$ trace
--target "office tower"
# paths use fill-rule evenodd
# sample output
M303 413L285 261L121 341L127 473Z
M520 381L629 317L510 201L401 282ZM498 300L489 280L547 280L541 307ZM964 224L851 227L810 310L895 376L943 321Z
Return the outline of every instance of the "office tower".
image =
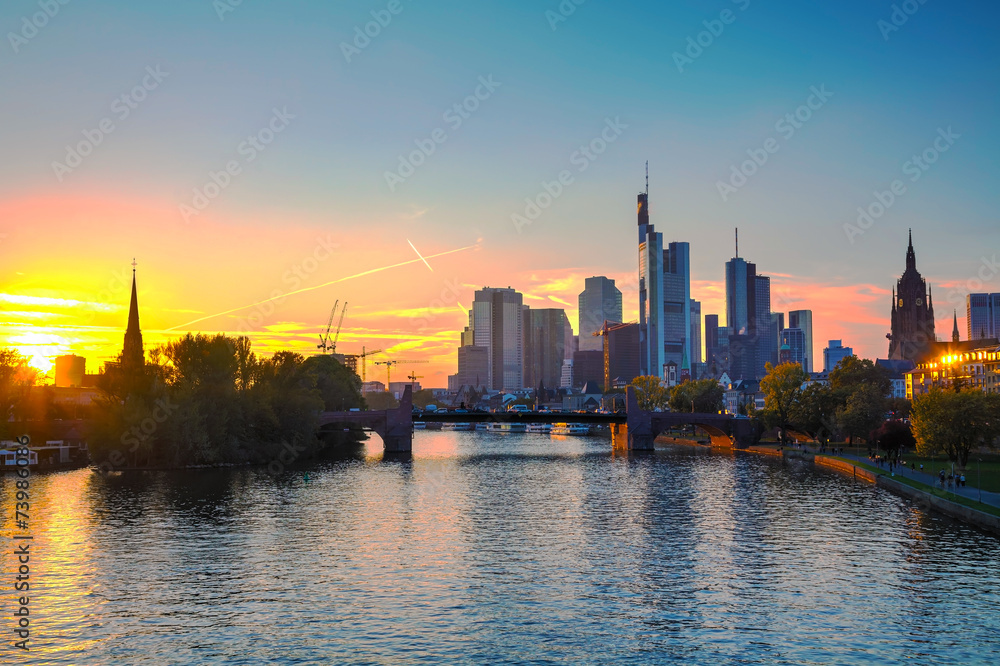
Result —
M738 257L738 243L736 256L726 263L726 290L727 324L729 340L729 375L732 380L745 379L755 379L758 374L758 356L757 352L758 328L757 286L756 265Z
M930 290L916 268L911 231L906 256L906 267L893 292L889 354L889 360L909 360L915 363L921 362L936 341L932 297Z
M568 319L563 309L531 309L525 321L525 362L526 373L524 381L527 387L537 388L540 384L550 389L560 386L563 362L566 354L567 329L570 327Z
M771 363L772 365L777 363L778 337L777 321L770 311L770 277L761 275L755 275L754 286L755 291L756 333L756 378L763 378L766 374L766 364Z
M756 302L756 264L746 262L743 258L736 257L726 263L726 289L727 325L731 336L747 335L752 337L756 332L757 326L756 317L757 313Z
M811 310L796 310L788 312L788 328L796 328L802 330L804 337L804 352L803 367L807 373L813 373L813 367L814 352L813 343L813 319Z
M641 374L662 377L664 341L663 332L663 246L662 234L655 232L653 225L649 223L648 198L648 179L647 192L638 194L639 277L639 309Z
M696 379L700 376L694 369L702 365L702 329L701 304L698 300L690 299L690 333L688 339L691 352L690 359L692 371L692 378Z
M592 382L596 385L603 385L604 381L604 355L603 351L576 351L573 356L573 367L572 386L575 388L580 388L587 384Z
M681 373L690 372L690 365L693 352L690 342L692 330L690 304L690 253L689 244L685 242L671 242L663 252L663 311L664 363L674 362Z
M781 331L781 343L779 355L780 363L793 362L801 364L805 372L809 372L805 364L806 338L804 331L798 328L787 328Z
M510 288L485 288L476 291L472 309L472 318L475 346L486 347L490 365L486 385L493 390L511 390L523 388L523 350L524 338L522 294Z
M824 372L828 373L835 368L838 362L843 358L853 355L853 349L849 347L844 347L841 340L829 340L828 347L824 349Z
M615 285L615 281L602 276L597 276L585 279L585 290L578 295L579 315L578 320L580 340L580 349L586 351L598 351L602 349L602 339L591 334L601 329L605 321L612 323L621 323L623 318L622 309L622 293Z
M627 324L620 324L608 328L606 334L601 338L605 346L604 351L604 375L601 383L607 390L629 384L635 377L639 376L640 364L639 325L635 322Z
M709 372L714 373L713 367L718 351L718 314L705 314L704 319L705 355L705 362Z
M560 388L572 388L573 384L573 362L572 357L568 359L564 359L562 367L560 382Z
M967 295L967 340L978 340L1000 337L1000 293L976 293Z

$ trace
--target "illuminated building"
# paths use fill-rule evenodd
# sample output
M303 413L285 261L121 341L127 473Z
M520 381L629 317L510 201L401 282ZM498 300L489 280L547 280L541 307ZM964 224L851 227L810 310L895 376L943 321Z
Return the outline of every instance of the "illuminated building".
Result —
M1000 384L997 379L998 363L1000 363L1000 340L990 339L936 345L936 353L917 364L915 368L905 374L906 382L906 397L911 400L916 396L926 393L933 387L950 388L957 384L965 388L972 388L988 392L1000 392Z
M829 340L828 347L824 349L824 372L828 373L832 371L840 360L846 357L854 355L852 347L844 347L841 340Z
M796 328L802 330L804 337L803 366L807 373L811 373L813 369L814 352L813 345L813 319L811 310L795 310L788 313L788 328Z

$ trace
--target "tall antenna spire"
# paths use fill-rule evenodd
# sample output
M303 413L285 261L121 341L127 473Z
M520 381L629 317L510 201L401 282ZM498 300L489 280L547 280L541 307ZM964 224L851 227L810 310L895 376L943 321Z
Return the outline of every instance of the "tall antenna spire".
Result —
M645 165L646 171L646 193L648 199L649 178L648 171L648 160L647 160Z
M738 228L735 228L735 248L736 252L735 257L739 259L738 240Z

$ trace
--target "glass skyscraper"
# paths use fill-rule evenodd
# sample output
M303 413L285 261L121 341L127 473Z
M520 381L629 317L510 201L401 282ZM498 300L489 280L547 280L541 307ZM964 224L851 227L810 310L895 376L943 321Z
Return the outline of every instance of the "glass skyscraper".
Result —
M475 291L475 299L472 306L472 317L474 344L488 349L489 367L487 386L494 390L511 390L524 388L523 375L523 345L524 339L522 294L510 288L486 288Z
M601 337L593 336L594 332L601 329L605 321L613 323L621 323L623 315L622 310L622 293L615 285L615 280L602 276L598 276L585 279L585 290L579 294L579 307L579 350L584 351L596 351L604 349Z

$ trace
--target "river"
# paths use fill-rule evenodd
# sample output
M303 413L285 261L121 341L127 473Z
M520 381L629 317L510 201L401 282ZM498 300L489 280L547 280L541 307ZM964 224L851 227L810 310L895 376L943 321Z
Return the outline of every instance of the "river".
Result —
M378 437L356 458L320 463L272 478L264 468L101 475L88 469L31 476L31 649L28 655L13 647L15 559L7 546L2 555L5 641L0 663L67 664L574 663L880 663L994 663L1000 651L1000 540L865 483L797 461L674 446L644 455L612 454L608 439L523 434L417 431L411 462L382 462ZM5 542L14 529L14 476L2 479Z

